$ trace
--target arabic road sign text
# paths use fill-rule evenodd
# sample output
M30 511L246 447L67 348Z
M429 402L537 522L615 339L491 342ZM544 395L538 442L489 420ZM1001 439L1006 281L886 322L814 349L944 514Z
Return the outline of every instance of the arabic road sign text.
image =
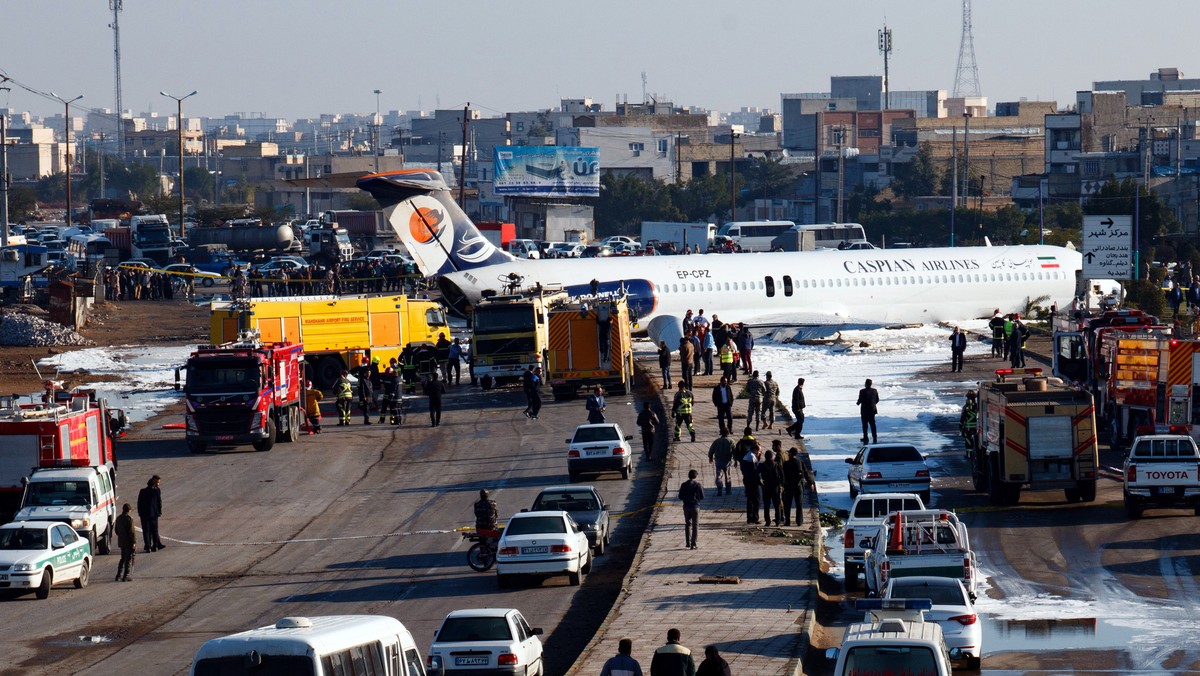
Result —
M1133 258L1132 217L1128 215L1096 215L1083 217L1083 232L1081 252L1083 256L1082 273L1084 279L1105 279L1128 280L1132 278Z

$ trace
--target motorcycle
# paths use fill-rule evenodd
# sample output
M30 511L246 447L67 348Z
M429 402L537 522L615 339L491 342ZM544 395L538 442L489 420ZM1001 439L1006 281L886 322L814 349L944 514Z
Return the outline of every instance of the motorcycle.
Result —
M461 537L474 543L467 552L467 562L472 569L478 572L484 572L491 569L496 561L497 546L501 532L481 529L474 532L463 532Z

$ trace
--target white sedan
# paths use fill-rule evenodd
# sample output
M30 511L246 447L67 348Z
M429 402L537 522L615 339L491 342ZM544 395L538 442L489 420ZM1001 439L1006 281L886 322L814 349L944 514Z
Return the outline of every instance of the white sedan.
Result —
M163 269L168 272L174 273L191 275L197 283L205 287L212 287L217 282L221 280L222 276L216 273L196 269L189 264L185 263L176 263L168 265Z
M617 423L580 424L571 438L565 440L568 445L567 460L568 473L571 482L577 482L581 474L588 473L620 472L623 479L628 479L632 469L632 450L629 443L632 439L632 435L625 435Z
M83 588L88 584L93 556L87 540L80 537L69 524L53 522L13 522L0 527L0 589L23 593L33 591L39 599L47 598L53 585L73 581L76 588Z
M538 637L544 632L539 628L531 628L518 610L501 608L459 609L448 614L435 634L427 656L430 676L436 676L448 672L522 674L541 676L544 672L542 643Z
M572 586L580 585L583 576L590 572L592 561L588 536L567 511L556 510L527 512L516 514L508 521L498 544L496 564L498 588L508 588L513 575L531 575L545 577L566 574Z
M895 578L889 582L885 595L887 599L930 599L933 609L924 612L926 620L937 622L941 628L947 649L959 649L966 657L967 670L978 671L981 663L982 627L973 604L973 597L958 579L945 577L912 576Z

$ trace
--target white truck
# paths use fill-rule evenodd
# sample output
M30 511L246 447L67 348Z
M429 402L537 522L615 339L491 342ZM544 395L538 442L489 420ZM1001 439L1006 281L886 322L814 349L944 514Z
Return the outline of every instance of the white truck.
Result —
M115 469L111 462L96 466L37 468L27 477L20 507L13 521L47 521L67 523L83 538L87 539L93 552L104 555L111 551L117 505Z
M641 225L641 242L648 243L654 240L661 242L673 242L677 251L693 251L698 247L701 253L707 252L717 233L717 225L709 223L667 222L643 221Z
M864 612L863 622L851 624L846 630L840 648L831 648L826 653L827 659L837 659L833 673L837 676L857 676L863 674L918 674L932 676L952 676L951 659L962 659L961 650L947 650L941 628L936 622L924 620L924 611L930 610L933 604L927 599L867 599L856 602L856 610Z
M1171 508L1180 507L1193 509L1196 516L1200 516L1200 453L1194 440L1187 434L1155 434L1135 437L1124 463L1124 505L1130 519L1139 519L1146 508Z
M970 546L967 530L954 513L944 510L903 510L887 515L875 540L875 548L864 550L864 576L868 593L874 596L882 595L891 577L926 576L959 578L968 592L974 594L976 589L976 557Z
M843 536L845 584L847 592L858 589L858 577L863 572L864 562L864 550L875 548L875 544L883 523L889 514L903 510L925 510L926 506L918 495L909 493L877 493L858 495L849 511L839 510L837 515L844 520L844 531Z

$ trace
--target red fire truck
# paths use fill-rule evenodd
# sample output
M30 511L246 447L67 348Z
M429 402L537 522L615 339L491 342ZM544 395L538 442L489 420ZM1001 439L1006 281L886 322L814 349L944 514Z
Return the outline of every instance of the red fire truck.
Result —
M185 366L187 383L182 386L185 400L185 425L187 445L192 452L202 453L211 445L232 445L250 443L258 451L269 451L277 439L286 442L298 440L303 416L303 345L296 343L261 343L255 332L244 332L238 342L199 347L189 358ZM180 372L176 370L176 389L180 389Z
M46 381L46 391L40 402L20 403L20 397L10 396L0 397L0 511L6 519L12 516L20 503L23 487L21 481L37 468L93 467L110 464L115 466L114 439L123 435L126 422L124 411L117 409L109 409L105 401L98 397L94 389L59 390L53 381Z

